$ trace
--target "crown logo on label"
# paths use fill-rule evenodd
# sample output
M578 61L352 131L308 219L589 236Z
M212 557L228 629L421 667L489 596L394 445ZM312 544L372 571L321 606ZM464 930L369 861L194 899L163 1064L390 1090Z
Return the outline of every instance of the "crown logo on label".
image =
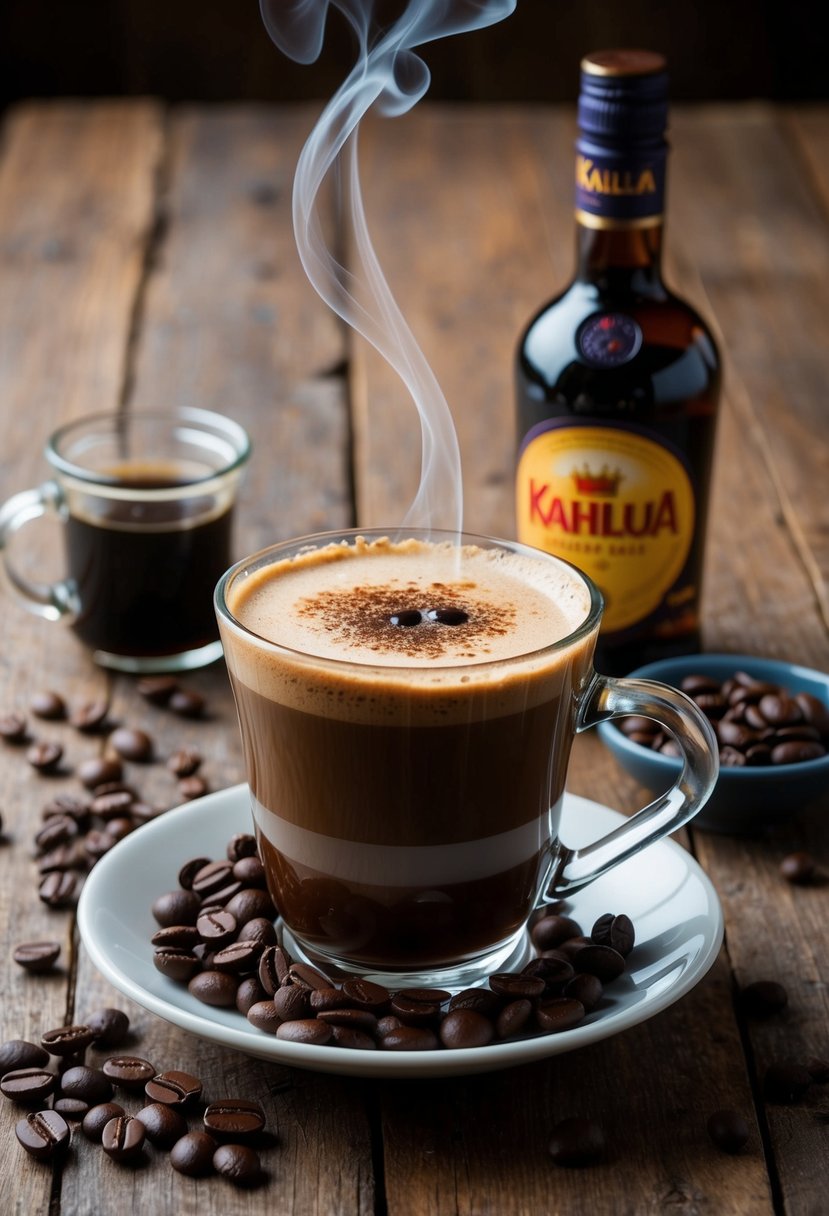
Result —
M578 493L606 497L613 497L618 493L619 487L624 477L620 470L616 468L611 472L607 465L603 465L599 472L592 472L586 463L581 470L573 469L572 474Z

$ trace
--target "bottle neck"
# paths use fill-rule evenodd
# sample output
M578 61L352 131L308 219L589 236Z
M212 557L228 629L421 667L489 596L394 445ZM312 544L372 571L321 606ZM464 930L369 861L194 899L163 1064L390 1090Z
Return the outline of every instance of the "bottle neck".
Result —
M645 226L593 227L576 221L577 260L576 281L594 284L604 290L622 289L649 292L661 287L661 257L663 228L661 222L650 223Z

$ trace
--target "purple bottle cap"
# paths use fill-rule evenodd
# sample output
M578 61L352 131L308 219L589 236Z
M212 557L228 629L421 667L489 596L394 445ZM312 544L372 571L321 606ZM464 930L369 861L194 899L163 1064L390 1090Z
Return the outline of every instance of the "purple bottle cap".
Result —
M583 135L601 142L624 143L651 143L663 141L668 117L668 77L665 57L658 53L640 50L612 50L596 52L586 56L581 63L581 79L578 109L578 124Z

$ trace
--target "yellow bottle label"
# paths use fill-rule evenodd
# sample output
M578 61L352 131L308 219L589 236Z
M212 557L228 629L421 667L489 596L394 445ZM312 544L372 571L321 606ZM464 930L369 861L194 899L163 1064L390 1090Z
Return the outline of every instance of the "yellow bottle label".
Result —
M695 522L695 497L689 474L681 459L664 444L633 430L574 424L571 419L553 419L531 432L524 444L516 473L518 540L573 562L593 579L605 597L604 629L613 632L630 628L658 609L683 569L691 547Z

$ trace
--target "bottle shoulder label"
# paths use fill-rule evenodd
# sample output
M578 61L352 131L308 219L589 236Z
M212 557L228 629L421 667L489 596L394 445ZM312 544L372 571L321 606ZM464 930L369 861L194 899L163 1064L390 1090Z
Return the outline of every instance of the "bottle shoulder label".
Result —
M696 516L695 492L683 454L643 428L629 424L600 425L562 417L547 420L530 430L523 443L516 476L516 511L518 540L572 561L592 578L605 598L604 630L614 632L628 629L657 611L684 569L693 540Z

